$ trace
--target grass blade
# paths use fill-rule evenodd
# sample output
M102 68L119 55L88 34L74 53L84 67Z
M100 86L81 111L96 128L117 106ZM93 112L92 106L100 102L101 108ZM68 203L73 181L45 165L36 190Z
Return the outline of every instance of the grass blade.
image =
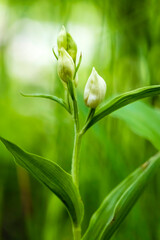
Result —
M155 171L160 165L160 153L159 153L151 158L131 174L112 191L106 198L103 202L98 210L94 214L91 219L89 226L82 240L109 240L127 215L135 203L138 198L139 198L145 187L148 183L150 179L151 175L153 175Z
M64 171L60 166L53 162L36 155L27 152L23 150L16 145L8 141L1 137L0 138L0 139L9 151L10 152L11 152L15 159L16 163L23 167L39 180L42 183L46 186L54 193L59 197L66 207L70 215L75 226L79 225L82 219L83 208L81 200L78 192L77 189L73 183L71 176L71 175Z
M149 86L137 89L120 95L105 104L97 111L95 115L87 124L82 131L83 133L87 131L90 127L100 120L106 116L119 109L131 103L144 98L149 97L151 97L160 94L160 85L152 85L154 86Z

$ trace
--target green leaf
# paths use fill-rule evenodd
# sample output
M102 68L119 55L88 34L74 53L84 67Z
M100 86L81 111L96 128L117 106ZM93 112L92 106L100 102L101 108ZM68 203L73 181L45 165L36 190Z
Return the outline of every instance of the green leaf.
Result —
M76 73L77 73L81 63L82 59L82 53L81 51L78 63L76 67L73 79L75 79L76 75Z
M140 196L145 186L147 186L151 176L155 173L155 171L160 165L160 153L159 153L151 158L131 174L112 191L105 199L98 210L94 214L91 219L89 226L85 234L81 240L109 240L114 233L127 215L137 200Z
M82 133L86 132L90 127L100 120L106 116L119 109L131 103L144 98L154 96L160 94L160 85L152 85L154 86L149 86L137 89L123 94L119 96L118 96L105 104L100 108L99 109L94 116L86 125L82 131Z
M52 48L52 51L56 59L57 61L58 59L58 57L56 53L55 52L54 48Z
M31 94L27 94L21 93L22 96L27 97L33 97L44 98L49 99L58 103L70 113L70 111L67 105L63 99L59 98L56 96L51 95L47 94L37 93Z
M160 109L157 109L150 106L142 102L137 102L123 108L113 113L112 116L122 120L129 126L132 131L138 135L143 137L150 141L156 148L160 150Z
M11 152L15 159L16 163L23 167L39 180L42 183L46 186L54 193L59 197L66 207L72 219L75 226L79 225L82 219L83 210L83 206L77 189L73 183L71 175L64 171L60 166L53 162L36 155L27 152L23 150L14 144L8 141L1 137L0 138L0 139L9 151Z

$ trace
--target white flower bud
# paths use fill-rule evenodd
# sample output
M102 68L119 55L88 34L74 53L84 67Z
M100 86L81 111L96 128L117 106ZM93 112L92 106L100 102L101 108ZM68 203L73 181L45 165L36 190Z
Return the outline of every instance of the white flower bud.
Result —
M90 75L85 87L84 94L84 100L86 105L91 108L96 108L103 100L105 96L106 92L106 84L104 80L101 76L99 76L94 67L93 67L91 75Z
M73 80L73 78L75 70L75 66L72 58L71 57L64 48L61 48L60 51L60 55L58 59L58 74L62 81L63 80L64 82L68 82L69 80Z
M67 50L67 34L66 30L64 26L62 26L61 32L60 30L57 40L58 50L59 52L62 47L66 50Z

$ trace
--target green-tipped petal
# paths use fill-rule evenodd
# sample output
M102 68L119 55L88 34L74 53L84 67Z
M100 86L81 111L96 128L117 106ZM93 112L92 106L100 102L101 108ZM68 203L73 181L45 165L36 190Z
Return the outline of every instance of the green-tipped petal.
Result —
M60 53L60 55L58 59L58 74L62 81L66 82L66 84L69 80L73 80L75 70L75 66L72 58L71 57L64 48L61 48Z

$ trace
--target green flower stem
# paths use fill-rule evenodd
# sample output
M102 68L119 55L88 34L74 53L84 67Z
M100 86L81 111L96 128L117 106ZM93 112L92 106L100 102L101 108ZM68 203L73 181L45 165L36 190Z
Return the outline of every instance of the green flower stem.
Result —
M68 86L69 86L70 94L73 102L73 106L74 124L75 134L74 139L74 143L72 159L72 166L71 171L73 182L75 185L79 193L79 155L81 143L81 140L82 136L79 132L79 114L78 110L77 99L75 91L75 87L73 83L74 82L70 82ZM81 226L73 226L73 230L74 240L80 240L81 238Z
M75 132L74 145L72 159L72 175L74 184L76 185L79 190L79 160L78 158L80 149L81 141L81 135L79 133L79 117L77 101L75 91L74 85L72 83L72 98L73 102L74 116L74 122Z
M90 109L86 122L87 123L92 119L95 113L95 108L90 108Z
M69 79L68 84L68 90L70 94L71 98L73 102L74 117L75 127L76 125L76 130L78 133L79 129L79 117L78 108L76 96L74 83Z
M74 115L75 127L76 131L75 132L76 134L79 130L79 117L78 108L77 101L75 98L73 101Z
M81 135L82 135L87 131L87 127L90 122L94 116L96 109L91 108L88 115L86 122L83 128L81 129L80 134Z
M72 110L70 102L70 95L68 90L66 88L66 101L68 105L68 110L69 108L70 113L72 113Z
M81 227L73 227L74 240L80 240L81 238Z
M73 181L77 188L79 188L79 154L81 142L82 135L81 135L75 130L76 131L75 135L74 144L73 152L72 161L72 173Z
M77 132L76 123L75 125L75 132L74 145L73 149L72 164L72 170L71 170L73 182L77 188L78 192L79 192L79 154L81 142L81 139L82 135L81 135ZM73 226L73 232L74 240L80 240L81 238L81 225L79 226Z

